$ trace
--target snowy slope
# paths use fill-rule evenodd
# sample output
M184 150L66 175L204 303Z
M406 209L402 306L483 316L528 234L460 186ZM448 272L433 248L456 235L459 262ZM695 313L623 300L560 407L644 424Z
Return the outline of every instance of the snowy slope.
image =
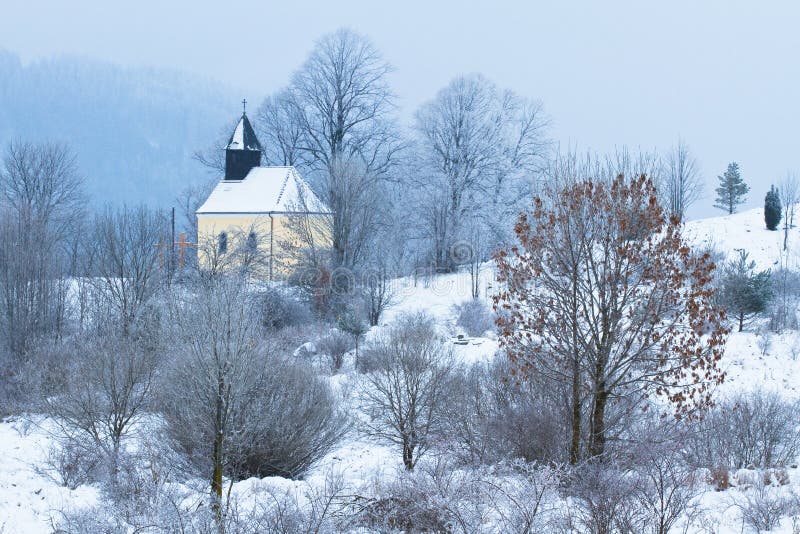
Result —
M789 230L788 245L785 253L783 249L784 232L782 219L779 230L773 231L766 230L763 208L758 208L731 215L690 221L685 224L685 235L698 247L713 247L730 257L739 249L745 249L760 269L774 268L780 265L781 259L785 258L787 267L796 268L800 265L800 224Z
M0 428L0 532L49 532L59 509L92 506L100 496L96 487L83 487L70 491L40 473L45 452L51 441L46 432L35 426L28 430L18 421L4 421ZM746 332L731 334L723 364L729 376L718 392L723 395L739 391L774 390L789 398L800 399L800 333L767 334L762 332L759 324L754 324ZM327 474L339 472L350 484L357 486L377 477L393 476L401 470L400 456L397 450L360 437L354 433L313 468L306 480L295 482L276 477L246 480L235 484L232 493L243 507L256 503L270 491L302 493L310 488L323 486ZM783 233L764 229L763 210L757 209L734 215L688 222L685 233L698 247L711 245L729 255L739 248L746 249L761 268L775 267L782 254ZM405 312L425 311L437 319L443 334L450 336L457 334L453 306L471 298L469 273L457 273L426 278L409 277L393 281L394 304L372 335ZM708 491L699 499L707 519L705 526L687 530L691 532L715 532L724 534L742 531L740 515L734 503L744 495L743 490L734 488L725 492ZM455 356L465 363L489 360L497 350L496 339L478 338L463 346L454 346ZM330 378L338 391L346 397L355 379L351 360L345 364L345 372ZM793 228L789 237L789 266L797 266L800 248L800 229ZM487 264L481 273L480 292L483 299L492 292L493 268ZM792 484L774 491L788 492L800 485L800 473L794 469L789 472ZM791 520L787 517L776 532L793 533Z

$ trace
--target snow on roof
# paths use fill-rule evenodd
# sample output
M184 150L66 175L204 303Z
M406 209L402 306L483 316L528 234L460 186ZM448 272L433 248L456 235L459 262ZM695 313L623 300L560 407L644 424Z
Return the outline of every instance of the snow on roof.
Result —
M221 181L214 189L206 201L197 211L198 215L206 214L267 213L272 212L295 213L301 212L322 213L329 213L328 209L319 200L294 167L254 167L242 181Z
M243 114L234 131L230 138L229 142L225 149L232 150L261 150L260 144L251 125L247 116Z

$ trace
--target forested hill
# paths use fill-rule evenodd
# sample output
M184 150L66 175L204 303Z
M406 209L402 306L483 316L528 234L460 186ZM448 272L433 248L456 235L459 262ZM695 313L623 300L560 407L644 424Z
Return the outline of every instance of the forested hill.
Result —
M221 127L239 112L240 95L220 84L178 72L141 68L125 68L110 64L82 59L62 58L43 60L24 65L15 54L0 50L0 142L4 148L10 139L37 141L48 140L67 142L75 152L93 203L148 203L155 206L168 206L187 184L208 178L207 172L190 157L194 151L209 146L218 136Z

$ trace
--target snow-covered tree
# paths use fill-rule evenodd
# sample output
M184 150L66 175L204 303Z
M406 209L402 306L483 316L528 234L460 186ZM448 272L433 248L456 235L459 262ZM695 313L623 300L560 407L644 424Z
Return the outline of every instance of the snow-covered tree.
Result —
M783 249L786 250L788 246L788 240L789 228L793 227L794 223L794 217L796 205L800 191L800 183L794 173L789 172L780 183L779 192L780 201L786 211L783 218L784 224L784 238Z
M756 271L756 262L749 259L749 255L744 249L739 249L735 258L726 264L721 281L720 302L736 320L738 324L738 331L742 331L746 320L759 313L765 311L773 295L771 275L769 270Z
M348 427L327 384L307 370L281 355L260 337L258 305L243 278L218 274L201 277L197 285L175 290L171 303L174 345L170 366L163 375L163 391L161 407L170 433L194 466L210 479L212 506L220 522L226 512L223 496L223 476L235 480L249 475L298 477L340 439Z
M108 208L96 215L91 232L81 248L88 284L94 288L94 295L97 300L107 304L106 314L96 319L104 321L112 320L124 334L128 334L159 289L163 273L163 263L169 259L167 244L170 240L167 220L162 212L143 206L135 208L124 207L116 210Z
M371 42L366 37L349 30L341 29L318 40L307 60L293 76L289 88L263 103L261 117L266 125L273 125L278 120L287 122L280 129L273 132L281 152L276 158L285 162L303 163L320 197L331 211L332 267L352 268L364 261L365 247L376 231L378 216L381 212L381 190L402 146L393 114L395 108L393 95L386 81L391 68Z
M741 176L738 164L732 161L728 166L724 174L719 176L719 186L715 189L717 196L714 207L725 211L729 214L735 213L738 206L744 202L745 196L750 190L749 186L744 182Z
M63 366L62 381L55 391L43 390L43 402L46 412L53 416L65 446L77 447L89 456L102 452L107 465L111 484L116 483L125 438L129 436L151 406L157 359L156 347L146 340L96 334L71 342L60 348L59 364Z
M79 227L83 212L83 180L78 171L75 156L68 146L50 143L11 142L6 149L0 167L0 336L5 349L19 357L43 336L59 336L64 325L66 302L66 287L65 278L73 267L70 246L80 234Z
M424 231L432 244L432 260L439 271L451 271L457 262L453 248L459 240L467 241L468 221L478 219L496 243L509 237L507 230L521 202L533 189L534 173L542 162L548 145L544 133L548 123L539 102L524 100L510 91L501 90L481 75L459 76L438 93L434 99L421 107L416 114L416 129L419 136L416 157L417 161L414 181L420 192L421 218Z
M657 184L662 205L681 220L685 218L687 209L699 198L702 192L702 181L697 162L686 143L680 141L665 156L662 163L663 167L660 179Z
M363 422L363 429L368 434L400 446L404 465L408 470L412 470L421 456L430 448L437 433L443 429L452 370L452 356L436 332L431 318L423 314L404 316L388 331L371 342L364 357L369 372L364 376L364 385L361 392L362 407L367 417Z

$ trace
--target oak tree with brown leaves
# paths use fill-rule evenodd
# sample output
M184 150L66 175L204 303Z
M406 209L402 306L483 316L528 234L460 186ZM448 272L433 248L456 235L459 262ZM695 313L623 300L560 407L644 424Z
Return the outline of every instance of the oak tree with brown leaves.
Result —
M711 388L725 378L719 366L727 333L723 311L713 305L712 273L715 267L708 254L694 254L682 236L678 217L668 218L658 202L655 186L644 176L628 180L621 175L610 181L583 181L535 199L532 213L521 215L515 228L518 244L497 254L498 278L502 288L494 299L501 345L513 363L516 376L558 380L571 385L571 423L570 462L579 462L584 447L590 458L604 455L608 436L607 419L611 404L621 399L642 399L658 395L670 402L679 418L711 404ZM588 422L588 435L581 427L583 420Z

